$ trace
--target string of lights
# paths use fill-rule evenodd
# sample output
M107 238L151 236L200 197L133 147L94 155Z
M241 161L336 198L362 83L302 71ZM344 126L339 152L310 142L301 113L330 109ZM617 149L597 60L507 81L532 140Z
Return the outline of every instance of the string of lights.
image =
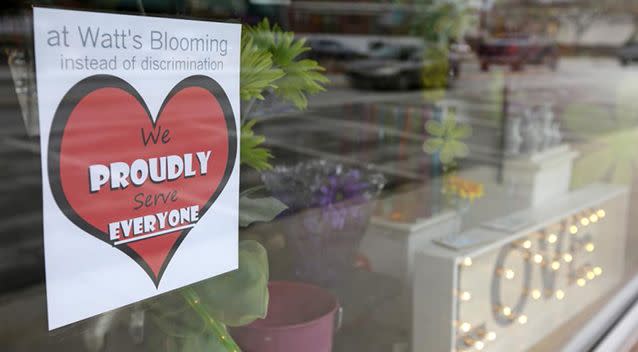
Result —
M554 288L552 284L543 289L531 287L531 266L536 265L549 275L554 275L563 268L569 270L568 286L586 287L587 283L602 275L603 271L601 267L586 263L577 267L574 262L575 257L579 257L583 253L593 253L596 247L589 234L584 233L584 229L604 219L607 215L605 209L589 209L567 217L559 223L531 233L502 248L496 263L492 285L492 297L496 301L492 308L495 320L500 325L508 325L514 323L525 325L529 319L523 311L529 297L535 301L553 298L560 302L566 298L566 291L561 288ZM461 304L472 301L473 293L460 287L462 271L470 271L476 258L468 256L459 259L457 263L459 275L458 288L454 293L457 306L457 318L453 323L457 336L457 352L482 351L488 343L496 340L496 332L490 330L484 325L474 326L471 322L460 319ZM519 279L523 283L522 295L513 307L500 302L501 281L515 281ZM504 265L505 259L512 251L521 254L523 261L523 271L519 273ZM566 248L563 247L563 239L570 239L571 245ZM536 240L538 245L534 246Z

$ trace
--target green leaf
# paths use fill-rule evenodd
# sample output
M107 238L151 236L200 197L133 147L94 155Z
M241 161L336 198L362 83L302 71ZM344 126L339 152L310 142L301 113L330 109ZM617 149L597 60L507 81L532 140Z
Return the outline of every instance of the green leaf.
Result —
M455 156L453 147L448 143L445 143L441 149L439 157L440 157L441 163L446 164L451 163L454 159Z
M194 335L184 339L181 350L181 352L200 352L207 351L216 352L227 351L226 347L221 343L218 337L210 334L200 334L198 335ZM232 350L227 352L233 352Z
M171 336L166 334L161 330L152 328L147 328L144 333L144 351L151 352L170 352L179 351L182 339Z
M149 319L165 336L177 338L182 338L193 335L205 333L206 329L206 324L188 305L182 296L176 291L159 296L152 300L146 302L148 307L147 312Z
M472 127L468 124L460 124L452 131L451 132L451 137L457 139L463 139L469 137L472 133Z
M441 137L444 135L444 127L442 123L438 121L434 120L428 120L425 125L425 128L428 133L432 136Z
M268 149L261 147L265 140L264 136L255 135L252 129L257 120L251 120L243 125L241 128L240 145L240 163L245 164L259 171L271 169L272 167L269 161L273 156Z
M441 138L434 138L430 137L432 138L427 139L424 144L423 147L424 151L429 154L433 154L439 151L442 147L445 141Z
M452 140L449 142L450 150L451 150L454 157L463 158L467 157L469 154L469 149L465 143L456 140Z
M277 199L272 197L256 198L251 198L247 196L240 196L239 203L239 225L244 228L254 222L267 222L272 220L283 211L287 209L287 206Z
M224 344L218 335L209 331L198 333L194 333L181 337L177 337L165 334L161 330L153 329L148 329L145 333L145 346L147 351L152 352L199 352L203 351L224 352L240 352L233 346L234 342L224 326L222 330L228 343Z
M248 324L259 318L266 317L269 296L267 284L269 276L267 252L257 241L240 241L239 248L239 269L191 286L200 298L200 305L213 317L218 321L229 326L240 326Z
M322 85L330 81L323 73L324 69L315 60L304 59L298 60L299 56L310 49L305 43L305 39L295 39L294 33L283 31L277 24L271 27L267 19L265 19L254 27L247 27L247 33L254 41L255 46L270 53L274 67L281 69L285 74L274 82L274 92L283 99L293 103L298 109L305 109L307 105L307 95L316 93L326 90Z
M456 126L456 116L451 112L449 112L447 116L444 118L442 123L443 125L444 130L446 133L450 133L455 130Z
M327 83L328 79L320 72L325 70L314 61L310 60L301 60L299 61L291 61L288 63L282 63L286 75L276 82L278 87L275 92L284 99L290 101L299 109L305 109L308 103L306 94L314 94L325 90L322 84Z
M273 67L272 55L269 51L261 49L255 45L252 37L245 31L242 34L242 41L240 61L240 96L242 100L258 99L263 100L263 90L276 88L275 81L284 76L284 71L280 69Z

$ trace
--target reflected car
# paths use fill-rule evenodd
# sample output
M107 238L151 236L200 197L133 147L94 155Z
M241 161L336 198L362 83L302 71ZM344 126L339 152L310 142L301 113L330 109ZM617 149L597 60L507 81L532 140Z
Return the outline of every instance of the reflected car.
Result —
M307 39L307 45L311 47L312 50L308 51L308 58L319 60L331 59L334 60L341 60L345 61L362 58L362 54L342 43L336 40L324 39Z
M624 66L628 65L633 62L638 61L638 37L628 41L618 50L617 55L620 63Z
M532 37L531 36L512 36L504 38L493 38L484 40L480 42L477 51L482 71L489 71L490 67L494 65L505 65L510 66L513 71L522 71L526 65L546 65L553 70L557 68L559 57L559 52L557 44L553 41L548 39Z
M436 70L437 62L426 58L426 48L417 46L384 45L372 51L367 59L353 61L346 68L346 74L353 87L363 89L390 89L405 90L413 88L421 88L425 86L424 77L427 71ZM443 85L450 86L460 73L460 61L456 55L451 54L447 56L448 63L442 67L446 71Z

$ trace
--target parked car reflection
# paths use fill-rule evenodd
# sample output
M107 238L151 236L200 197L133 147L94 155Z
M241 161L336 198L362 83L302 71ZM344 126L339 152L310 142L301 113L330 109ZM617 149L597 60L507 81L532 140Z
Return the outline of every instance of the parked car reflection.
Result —
M338 60L342 60L346 61L363 57L362 54L342 43L336 40L326 39L309 39L307 42L308 46L312 48L312 50L308 52L308 57L317 60L323 60L327 59Z
M638 60L638 37L634 37L629 40L618 50L617 55L621 65L625 66L629 64Z
M457 56L433 47L423 47L408 45L384 45L373 50L367 59L354 61L346 67L346 74L354 87L362 89L375 88L382 88L404 90L415 88L449 86L460 73L460 60Z
M485 39L479 44L477 54L479 58L482 71L489 71L491 65L509 65L513 71L518 71L523 70L525 66L531 64L542 65L546 65L553 70L557 68L559 57L559 52L556 43L546 38L538 38L521 35L513 35L503 38L495 38Z

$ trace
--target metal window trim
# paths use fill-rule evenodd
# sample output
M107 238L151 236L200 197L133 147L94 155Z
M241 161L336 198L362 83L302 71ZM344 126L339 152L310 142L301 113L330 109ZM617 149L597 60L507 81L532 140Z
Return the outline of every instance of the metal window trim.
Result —
M626 283L594 317L577 333L573 336L562 350L565 352L573 352L592 351L596 352L621 351L627 351L631 348L633 339L638 340L638 335L632 336L638 328L638 275L635 275L630 281Z

